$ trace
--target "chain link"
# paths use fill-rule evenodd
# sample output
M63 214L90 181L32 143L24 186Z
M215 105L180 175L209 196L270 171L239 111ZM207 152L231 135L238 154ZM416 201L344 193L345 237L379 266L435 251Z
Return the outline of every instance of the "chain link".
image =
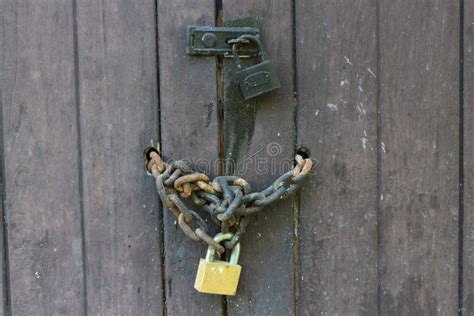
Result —
M301 155L295 155L295 167L278 178L269 186L260 192L251 192L251 187L247 181L237 176L217 176L211 182L207 175L192 170L188 163L182 160L165 163L162 159L158 150L152 145L145 149L145 167L148 174L154 177L158 194L163 204L176 216L178 225L185 235L196 241L202 241L221 254L227 249L233 249L245 232L254 214L260 211L266 206L278 200L286 198L294 193L300 186L302 182L308 175L313 165L312 160L308 158L304 159ZM224 246L216 242L208 233L208 226L206 222L196 211L189 209L182 199L187 199L210 214L211 219L219 226L222 232L233 232L234 236L231 240L224 242Z

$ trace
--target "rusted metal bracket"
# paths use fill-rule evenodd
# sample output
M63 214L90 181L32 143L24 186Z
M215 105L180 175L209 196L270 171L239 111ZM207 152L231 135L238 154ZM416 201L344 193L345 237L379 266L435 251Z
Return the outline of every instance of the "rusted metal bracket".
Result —
M188 26L187 31L187 44L186 53L192 55L202 55L207 56L218 55L222 55L225 57L232 57L232 44L229 44L229 41L238 38L242 35L246 34L258 37L260 36L260 31L258 28L248 27L220 27L198 26ZM253 46L247 46L243 45L238 49L239 57L250 57L257 56L259 52L258 48Z

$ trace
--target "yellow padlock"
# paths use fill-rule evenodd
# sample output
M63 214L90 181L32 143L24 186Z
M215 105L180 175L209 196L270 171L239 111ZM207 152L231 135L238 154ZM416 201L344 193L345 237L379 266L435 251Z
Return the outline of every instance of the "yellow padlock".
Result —
M196 290L203 293L225 295L235 295L240 277L241 266L237 264L240 252L240 243L237 243L232 251L229 262L224 261L214 260L215 254L214 248L210 247L208 248L205 259L200 259L198 270L194 286ZM215 241L219 243L225 240L229 240L233 237L233 233L219 233L214 238Z

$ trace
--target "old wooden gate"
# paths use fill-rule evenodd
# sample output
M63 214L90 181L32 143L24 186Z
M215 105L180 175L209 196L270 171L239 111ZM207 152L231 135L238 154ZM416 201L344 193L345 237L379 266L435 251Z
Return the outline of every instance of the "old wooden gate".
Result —
M440 314L474 314L474 142L473 45L474 2L467 0L367 0L233 1L0 0L2 167L2 252L1 313L19 315L164 315L257 315ZM239 173L259 190L279 175L257 166L288 161L304 145L317 161L316 171L296 198L279 203L258 215L242 242L243 273L237 297L199 295L193 288L195 270L206 248L185 238L168 212L160 209L152 179L144 174L141 152L151 139L159 140L165 158L213 162L226 158L246 165ZM261 26L264 45L276 65L282 89L247 103L240 100L231 83L233 61L211 57L192 57L185 54L187 25L219 25L243 17L255 17ZM216 168L214 175L227 170Z

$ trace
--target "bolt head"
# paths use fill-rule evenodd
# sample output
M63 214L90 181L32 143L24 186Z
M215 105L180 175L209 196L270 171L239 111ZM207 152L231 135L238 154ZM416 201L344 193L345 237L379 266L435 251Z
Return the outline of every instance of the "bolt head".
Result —
M214 47L217 41L217 39L215 35L211 33L205 33L202 37L201 42L202 40L203 45L208 48Z

